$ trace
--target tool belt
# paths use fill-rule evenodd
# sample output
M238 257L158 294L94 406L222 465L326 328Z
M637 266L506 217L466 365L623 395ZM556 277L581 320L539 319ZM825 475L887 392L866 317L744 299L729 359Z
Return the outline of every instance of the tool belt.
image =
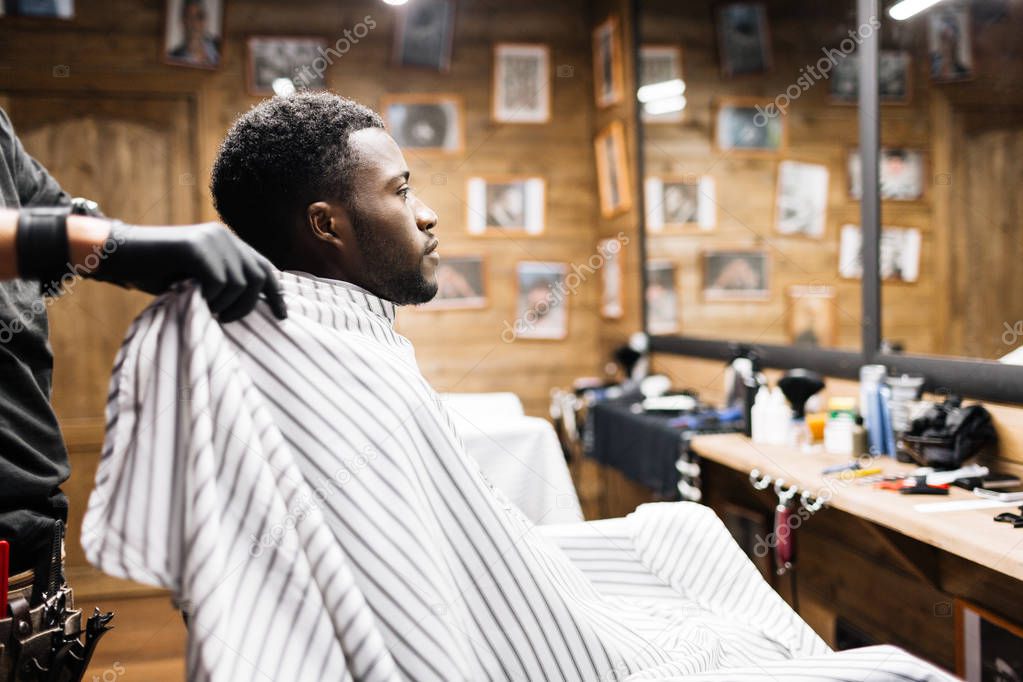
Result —
M72 591L64 580L63 551L63 524L58 521L55 527L53 550L48 560L48 570L44 576L37 576L35 570L28 570L11 577L7 588L8 610L0 615L0 682L81 682L99 640L108 629L113 613L102 614L97 608L88 619L83 634L81 609L76 609Z
M99 639L110 628L107 624L112 617L111 613L101 614L97 608L86 623L84 644L82 640L81 609L75 608L72 590L65 584L33 608L29 607L29 599L32 589L32 571L27 571L12 578L9 593L9 617L0 620L0 682L79 682L83 678Z

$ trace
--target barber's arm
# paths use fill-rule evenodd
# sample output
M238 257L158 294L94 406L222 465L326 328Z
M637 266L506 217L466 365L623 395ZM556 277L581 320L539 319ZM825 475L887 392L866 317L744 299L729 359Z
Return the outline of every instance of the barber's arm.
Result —
M254 308L261 293L278 319L286 318L285 305L271 263L219 224L166 227L139 227L108 220L43 209L0 210L0 279L21 278L57 283L69 273L155 294L163 293L174 283L187 279L196 279L210 308L223 323L241 318Z

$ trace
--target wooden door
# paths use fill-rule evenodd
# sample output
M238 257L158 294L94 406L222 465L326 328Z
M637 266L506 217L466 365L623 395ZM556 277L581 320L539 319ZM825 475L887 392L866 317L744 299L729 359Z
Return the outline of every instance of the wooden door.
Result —
M117 610L116 627L99 648L87 679L114 671L121 679L182 679L183 627L165 592L108 577L86 564L79 540L80 525L92 487L103 434L105 400L113 359L130 323L152 297L96 282L77 282L71 292L48 305L54 359L53 401L70 453L73 474L64 487L70 501L67 553L69 578L79 603L89 610L94 605ZM1 98L27 151L40 161L72 196L84 196L97 201L108 216L135 224L174 224L196 222L199 183L196 179L193 106L186 97L93 97L73 95L44 96L13 94Z

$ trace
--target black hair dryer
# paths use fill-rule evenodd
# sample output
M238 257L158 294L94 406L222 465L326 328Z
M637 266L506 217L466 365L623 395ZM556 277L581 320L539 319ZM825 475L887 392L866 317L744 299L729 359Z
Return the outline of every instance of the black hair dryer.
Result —
M804 369L794 369L785 373L778 381L779 387L792 406L794 419L801 420L805 418L805 409L807 401L814 395L824 388L825 384L819 373Z

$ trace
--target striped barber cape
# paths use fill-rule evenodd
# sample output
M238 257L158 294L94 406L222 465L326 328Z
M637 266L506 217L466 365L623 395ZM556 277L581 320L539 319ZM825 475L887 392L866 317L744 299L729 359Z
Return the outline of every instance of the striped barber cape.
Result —
M220 325L191 286L159 298L135 321L116 360L108 405L106 441L81 536L88 560L109 574L170 589L189 615L188 680L283 680L563 680L944 679L942 673L890 646L834 654L761 578L709 509L688 503L645 505L624 519L537 528L488 481L465 451L444 406L418 370L411 343L394 330L395 305L345 283L289 272L280 274L290 317L279 323L264 305L239 322Z

